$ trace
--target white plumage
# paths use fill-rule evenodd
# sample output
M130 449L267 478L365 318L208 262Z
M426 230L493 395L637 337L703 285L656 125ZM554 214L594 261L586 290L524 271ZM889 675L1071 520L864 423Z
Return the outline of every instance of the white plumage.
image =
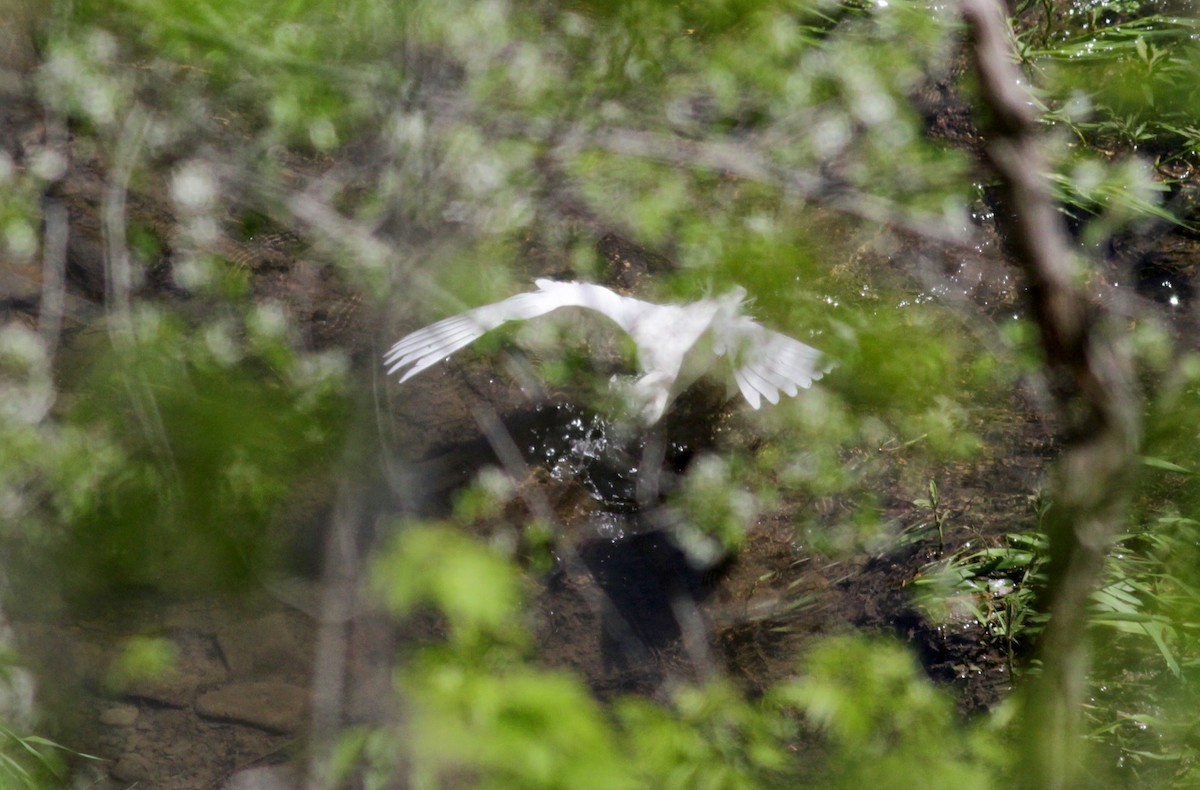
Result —
M534 318L565 307L592 309L613 321L634 338L642 376L634 382L628 393L638 414L648 425L658 421L675 398L688 386L722 360L728 364L737 387L753 408L760 408L762 398L778 404L781 391L791 397L821 378L832 366L821 363L822 353L806 344L761 326L741 311L746 292L740 287L725 295L684 305L658 305L620 295L600 285L537 279L538 291L524 293L447 318L405 336L388 351L383 359L389 374L403 371L402 383L508 321Z

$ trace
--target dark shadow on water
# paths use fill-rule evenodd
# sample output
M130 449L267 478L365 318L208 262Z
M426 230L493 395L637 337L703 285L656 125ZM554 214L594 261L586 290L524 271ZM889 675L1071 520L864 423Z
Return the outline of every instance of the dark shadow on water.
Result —
M501 425L528 465L545 468L556 480L572 480L583 486L605 511L617 513L637 512L637 480L647 438L603 417L567 403L550 402L503 417ZM470 482L479 470L489 465L503 465L487 436L479 435L459 443L441 446L409 467L415 484L405 488L424 492L422 500L411 503L411 510L428 516L450 512L457 490ZM707 425L693 426L686 422L672 420L667 429L669 438L663 464L663 494L673 479L684 472L696 452L711 443L710 430Z
M657 672L648 672L648 663L673 650L683 635L676 614L677 607L699 605L711 590L711 575L695 567L665 532L654 530L615 540L595 540L580 548L580 558L604 593L605 608L602 618L602 657L608 671L629 675L637 691L638 679L657 685Z
M542 479L578 488L594 509L586 519L556 526L570 535L557 536L570 559L548 577L548 595L562 595L578 571L585 571L587 587L593 585L593 617L572 621L575 628L599 628L600 657L609 691L620 693L653 693L670 673L695 673L682 645L690 634L681 621L691 622L692 636L708 641L696 613L722 571L695 564L662 526L660 507L685 472L694 455L713 446L713 422L722 404L710 393L710 400L700 403L683 402L664 424L639 431L568 403L552 402L501 417L500 423L526 466L544 470ZM417 512L434 517L451 512L456 492L487 465L504 466L502 459L487 437L478 436L454 445L444 445L410 468L418 476L412 489L426 492ZM637 490L646 459L657 457L651 493ZM646 452L655 442L663 449L661 453Z

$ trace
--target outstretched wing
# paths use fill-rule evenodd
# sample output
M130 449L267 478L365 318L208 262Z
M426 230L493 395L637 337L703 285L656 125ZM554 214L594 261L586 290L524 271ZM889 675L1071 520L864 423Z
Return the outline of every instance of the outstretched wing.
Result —
M409 367L399 381L403 382L473 342L487 332L511 320L527 319L547 313L562 306L542 291L521 294L444 319L407 335L391 347L383 359L389 375Z
M567 306L585 307L601 312L620 324L621 306L625 299L601 286L574 282L558 282L541 279L536 281L539 291L521 294L447 318L407 335L390 348L383 358L389 375L407 367L399 382L403 382L473 342L487 332L509 321L533 318Z
M765 328L748 318L742 316L736 327L736 341L725 346L731 354L734 377L740 391L754 409L760 409L762 397L774 404L779 402L781 392L794 397L800 388L807 388L832 368L832 364L824 363L820 351L788 336Z

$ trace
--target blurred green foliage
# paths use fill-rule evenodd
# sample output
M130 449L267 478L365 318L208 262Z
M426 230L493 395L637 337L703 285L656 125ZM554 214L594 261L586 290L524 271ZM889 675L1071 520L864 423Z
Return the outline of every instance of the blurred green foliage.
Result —
M144 334L137 346L100 356L77 386L88 395L65 409L64 424L90 434L104 466L89 464L87 494L76 490L68 540L55 562L74 569L69 584L100 584L173 590L220 589L244 585L279 562L283 543L273 518L300 481L337 457L342 437L343 404L337 380L308 386L283 376L266 361L283 351L269 342L246 358L229 358L221 340L208 336L194 337L186 326L169 316L146 316L141 323Z
M99 603L115 592L190 593L231 589L272 573L292 537L280 515L298 490L339 461L349 411L347 364L341 354L311 351L287 309L251 298L253 277L211 248L211 228L236 226L252 237L287 224L370 301L396 300L410 325L522 290L532 270L592 278L608 270L593 236L615 234L679 267L643 285L648 297L690 298L744 284L762 321L823 348L839 366L818 388L769 412L736 418L723 454L693 466L673 502L701 548L737 549L756 510L782 495L840 500L838 524L796 524L806 543L838 552L891 539L880 490L893 473L925 487L930 466L968 459L981 448L987 420L1034 361L1028 323L1013 319L996 332L1000 357L978 343L978 326L908 279L901 227L963 229L979 187L968 153L930 140L912 100L932 77L954 73L954 10L917 2L744 1L392 2L381 0L79 0L55 5L43 37L44 65L34 78L41 101L70 121L77 151L140 189L166 180L182 220L175 238L126 217L135 284L171 255L172 295L137 296L53 352L44 335L16 326L0 330L0 510L6 568L37 582L8 591L31 607L50 589ZM591 787L990 786L1013 777L1004 710L965 724L904 649L888 641L844 637L821 642L797 661L797 674L752 700L726 681L677 688L667 701L624 699L601 707L576 676L531 663L524 580L508 558L463 532L460 524L500 510L482 489L463 500L453 523L406 522L373 561L373 589L396 615L442 636L411 648L396 675L411 718L394 727L348 729L331 769L336 779L362 770L373 787L402 770L415 786ZM1151 398L1145 453L1157 463L1145 473L1133 529L1112 559L1106 624L1123 638L1101 669L1126 690L1094 733L1130 761L1173 760L1184 783L1195 753L1188 682L1196 671L1196 573L1198 363L1142 338ZM1051 122L1073 134L1056 140L1054 185L1095 246L1128 223L1179 219L1162 207L1162 178L1135 153L1150 151L1157 165L1193 161L1197 148L1193 22L1161 17L1104 22L1087 28L1027 32L1023 52ZM951 558L948 581L1015 658L1038 625L1028 607L1038 580L1034 536L1023 534L1006 547ZM66 166L47 147L26 170L0 155L0 239L8 260L30 262L37 253L41 194ZM47 745L2 731L0 777L23 777ZM154 640L134 643L125 658L131 675L171 664ZM539 368L557 385L585 368L581 344ZM1152 750L1126 726L1165 734ZM1000 574L1017 588L1001 597L987 584ZM298 197L317 197L328 214L307 212ZM1126 4L1105 4L1103 13L1132 14ZM181 183L208 195L190 200Z
M375 559L374 577L380 597L397 615L407 615L420 606L426 606L446 616L451 630L451 642L466 646L519 641L520 586L510 567L490 550L451 528L412 524L401 529L389 547L384 548Z
M41 736L35 735L22 735L0 723L0 778L5 786L20 790L35 790L57 786L68 779L64 757L69 755L93 759L88 755L81 755Z
M274 519L299 481L325 467L340 451L345 411L341 368L335 359L296 358L271 335L234 337L218 321L198 335L176 316L151 309L137 315L135 340L112 347L104 334L85 339L63 357L73 363L67 391L53 411L49 359L43 358L19 380L11 380L12 406L41 392L46 404L5 425L1 477L22 520L8 521L9 550L26 561L15 573L25 580L51 581L77 602L122 589L179 593L224 590L252 583L285 560L288 540ZM19 340L36 345L36 338L9 332L7 348L10 359ZM39 584L33 598L48 591Z
M169 639L158 637L135 636L128 640L105 679L105 683L109 689L118 693L134 684L170 678L178 671L179 653L177 645Z
M1042 41L1029 40L1023 55L1035 65L1050 72L1053 78L1046 81L1056 108L1053 117L1098 145L1146 149L1162 161L1195 154L1200 113L1200 98L1193 78L1200 54L1195 41L1197 21L1191 17L1152 14L1122 18L1073 30L1067 25L1061 35Z
M1003 738L984 720L967 727L956 721L951 699L928 681L908 650L893 643L854 637L829 639L814 650L807 660L806 670L798 679L786 682L772 692L781 701L797 706L815 726L827 733L832 752L821 781L822 786L899 788L909 786L920 775L923 786L989 788L1010 768Z
M407 705L403 731L353 729L345 735L335 763L336 779L344 779L364 763L367 786L382 785L398 770L397 753L378 754L378 743L405 743L407 779L419 785L464 782L483 787L580 788L626 786L730 790L814 783L830 787L907 787L919 775L936 787L987 787L1006 759L1002 739L984 724L963 727L948 695L931 684L906 649L890 642L854 637L829 640L801 660L802 673L767 690L760 700L749 700L735 686L722 682L676 688L668 706L637 698L619 699L606 716L577 677L531 666L513 649L526 643L521 634L517 571L507 560L445 525L409 523L374 566L373 577L383 597L398 614L408 618L430 609L446 619L446 640L407 648L396 679Z

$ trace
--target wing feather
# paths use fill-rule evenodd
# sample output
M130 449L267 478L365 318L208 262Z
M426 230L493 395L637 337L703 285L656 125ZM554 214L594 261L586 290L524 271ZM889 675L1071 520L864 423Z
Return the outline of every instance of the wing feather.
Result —
M771 403L776 405L779 401L779 394L780 388L778 387L752 363L748 363L742 367L742 374L752 386L766 398Z
M821 365L822 353L816 349L786 335L766 329L747 317L743 317L738 326L739 342L727 344L732 356L735 378L743 394L755 409L759 392L773 403L777 403L779 390L790 396L797 396L799 388L808 388L830 369L831 365ZM751 397L747 392L747 387L754 389L756 397Z
M482 334L481 328L476 324L458 315L413 333L392 347L384 358L385 364L391 365L395 363L400 364L401 359L434 353L444 348L451 348L458 340L465 339L468 343ZM445 351L442 356L447 356L451 351Z
M740 369L734 368L734 378L742 394L752 407L757 410L761 405L761 401L759 393L747 380Z
M405 367L412 365L399 380L403 382L470 344L486 332L477 326L468 323L453 333L431 336L427 338L419 338L413 347L388 361L388 374L394 373Z
M388 375L404 371L400 381L405 381L470 344L486 333L509 321L529 319L569 306L583 307L604 314L629 332L630 324L628 316L630 304L638 301L617 295L605 287L579 282L560 282L538 279L538 291L519 294L504 300L449 317L411 333L394 344L383 356Z
M521 294L444 319L407 335L392 346L383 358L389 375L408 368L399 381L403 382L470 344L486 333L509 321L531 318L550 312L562 306L561 300L543 291Z

